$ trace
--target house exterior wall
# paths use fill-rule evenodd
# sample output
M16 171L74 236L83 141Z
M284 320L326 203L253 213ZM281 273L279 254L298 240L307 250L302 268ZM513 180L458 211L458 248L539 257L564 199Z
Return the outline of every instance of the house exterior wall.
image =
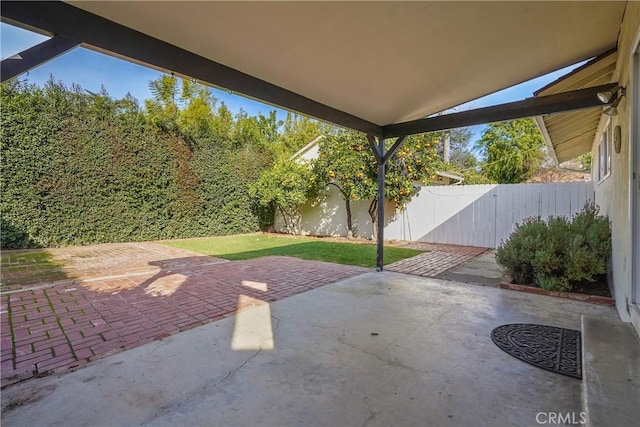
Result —
M303 147L307 149L306 150L299 152L299 156L298 158L302 160L309 161L314 159L318 157L319 153L319 145L317 144L313 144L308 147ZM313 140L316 142L317 138Z
M612 226L612 252L610 268L610 287L616 300L616 304L620 317L627 322L631 319L632 281L631 222L630 198L631 182L630 166L631 150L631 127L634 122L632 108L633 92L628 90L618 106L619 114L610 118L609 130L613 137L616 126L620 126L621 136L621 148L619 153L612 150L610 175L602 181L598 182L598 174L600 163L598 148L606 123L606 116L602 120L592 146L593 170L595 186L595 200L604 214L610 218ZM640 2L628 2L618 41L618 49L619 55L613 79L623 87L630 88L630 78L631 60L640 27Z

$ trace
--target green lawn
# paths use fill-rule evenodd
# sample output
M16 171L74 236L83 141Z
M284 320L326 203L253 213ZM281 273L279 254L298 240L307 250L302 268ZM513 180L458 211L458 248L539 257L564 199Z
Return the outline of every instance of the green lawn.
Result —
M241 260L269 256L289 256L309 260L315 260L367 267L375 267L376 261L376 245L368 244L347 243L323 241L317 238L289 237L255 234L204 238L162 242L163 244L229 260ZM384 263L388 264L420 254L422 251L410 249L391 247L384 247Z

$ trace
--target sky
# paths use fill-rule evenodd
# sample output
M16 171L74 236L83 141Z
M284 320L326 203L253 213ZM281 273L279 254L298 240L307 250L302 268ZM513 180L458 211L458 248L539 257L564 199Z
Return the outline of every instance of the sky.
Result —
M113 98L122 98L129 92L142 103L146 99L152 98L148 85L150 81L157 79L162 73L145 67L83 48L77 48L33 69L19 78L38 85L45 83L51 76L70 87L73 82L92 92L99 92L102 84ZM469 102L457 107L457 111L494 105L525 99L532 96L535 91L582 64L580 63ZM47 37L6 24L0 23L0 56L4 59L43 41ZM225 103L234 114L242 109L250 115L262 114L267 115L274 107L217 89L212 89L214 96ZM482 125L470 127L473 133L472 140L479 139L484 128ZM285 111L277 110L278 119L283 119L286 115Z
M92 92L99 92L102 84L110 95L115 98L122 98L129 92L142 103L146 99L153 98L148 86L150 81L157 79L162 73L152 69L83 48L76 48L42 65L31 70L18 78L41 86L53 76L56 81L62 81L68 86L75 83ZM0 55L3 59L29 48L47 39L47 37L6 24L0 23ZM211 89L215 97L224 102L233 113L237 113L241 109L252 115L256 115L260 112L266 116L274 107L217 89ZM283 120L286 116L286 111L279 110L278 117Z

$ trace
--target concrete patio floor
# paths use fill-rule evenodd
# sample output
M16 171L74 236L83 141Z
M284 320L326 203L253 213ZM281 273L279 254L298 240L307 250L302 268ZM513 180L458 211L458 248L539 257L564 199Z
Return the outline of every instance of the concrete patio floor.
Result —
M530 366L504 353L491 342L490 333L494 327L508 323L538 323L580 330L581 314L617 320L614 308L586 303L389 272L364 274L275 302L254 307L236 315L95 362L68 374L35 379L12 386L2 391L2 422L4 426L203 425L273 426L278 425L332 426L351 425L434 425L467 426L537 425L536 415L541 412L581 413L581 382Z

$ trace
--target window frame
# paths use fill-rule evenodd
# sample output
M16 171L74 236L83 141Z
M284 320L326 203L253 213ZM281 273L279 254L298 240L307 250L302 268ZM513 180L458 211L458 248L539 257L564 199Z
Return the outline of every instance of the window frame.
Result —
M604 127L598 146L598 171L597 169L598 178L597 182L599 184L605 180L611 175L612 157L612 137L610 128L611 120L609 119Z

